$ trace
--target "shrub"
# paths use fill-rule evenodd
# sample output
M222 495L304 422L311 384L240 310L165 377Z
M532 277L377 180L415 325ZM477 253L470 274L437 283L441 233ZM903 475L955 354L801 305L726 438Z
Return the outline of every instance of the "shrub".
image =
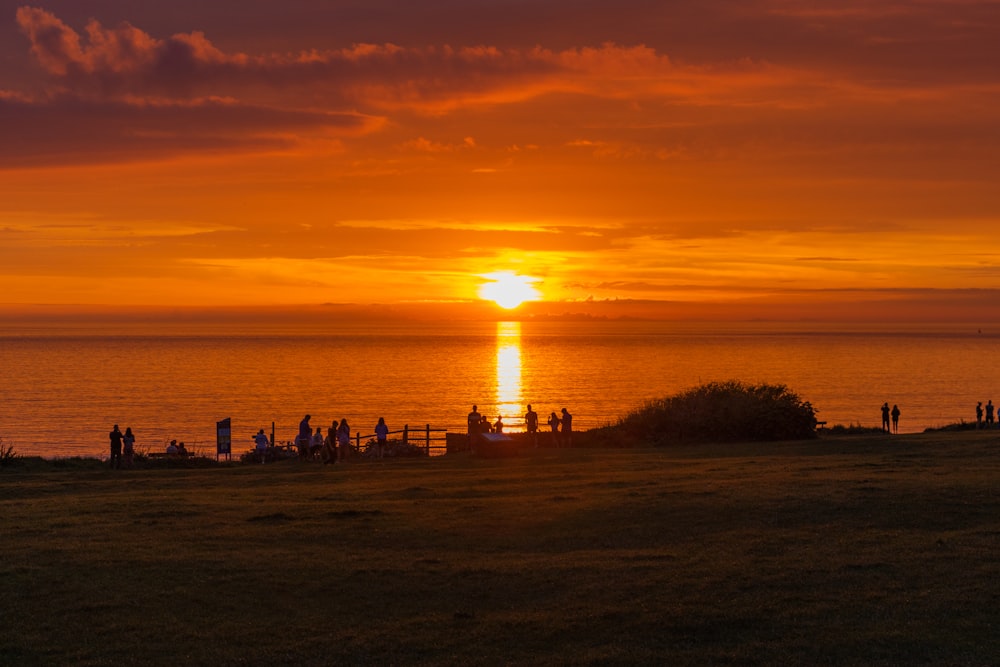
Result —
M382 455L386 458L420 457L426 455L426 448L413 443L404 443L402 440L388 439ZM376 447L377 443L375 439L369 439L360 453L363 458L375 458L376 454Z
M962 431L977 430L984 427L975 422L966 422L963 418L960 422L936 427L929 427L924 430L925 433L942 432L949 432Z
M7 467L19 461L20 457L14 449L13 445L4 445L1 437L0 440L0 467Z
M722 442L806 439L816 437L815 429L816 421L814 408L783 385L748 385L736 380L703 384L671 397L652 401L618 421L617 427L631 437L655 444L664 444L672 442Z

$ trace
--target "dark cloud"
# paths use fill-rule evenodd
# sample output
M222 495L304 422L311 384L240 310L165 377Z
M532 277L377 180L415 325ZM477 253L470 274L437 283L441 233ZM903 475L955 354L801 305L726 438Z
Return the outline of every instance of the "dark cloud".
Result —
M237 152L286 149L294 145L294 135L323 133L344 134L362 132L373 121L360 115L275 109L214 100L205 100L187 103L99 101L66 95L40 101L33 101L14 97L0 98L0 168L24 166L44 166L54 163L102 163L154 158L185 153Z
M556 56L546 51L506 52L490 47L429 46L421 48L405 48L389 44L359 44L343 49L320 51L313 50L264 55L249 55L239 52L227 53L215 47L202 32L180 33L161 40L125 22L108 29L93 19L87 24L84 37L49 11L24 6L17 11L17 22L31 43L31 51L44 70L62 84L78 90L109 92L195 94L235 87L241 91L252 85L285 88L304 85L321 86L326 95L373 95L405 102L409 96L430 97L453 94L455 85L472 91L489 89L512 77L536 75L561 68Z

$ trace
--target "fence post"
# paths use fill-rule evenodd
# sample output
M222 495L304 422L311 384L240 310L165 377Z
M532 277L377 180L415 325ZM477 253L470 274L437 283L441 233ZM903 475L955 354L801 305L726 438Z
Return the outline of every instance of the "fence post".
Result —
M403 434L403 444L404 446L408 445L408 425L404 425Z
M426 423L426 441L425 439L426 454L429 458L430 454L430 425Z
M360 431L357 431L355 436L356 444L356 451L359 455L361 451L360 448Z

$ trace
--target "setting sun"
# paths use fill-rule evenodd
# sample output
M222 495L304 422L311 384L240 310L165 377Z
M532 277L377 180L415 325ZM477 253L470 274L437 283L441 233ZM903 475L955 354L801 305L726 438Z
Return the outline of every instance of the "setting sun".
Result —
M479 296L483 299L492 301L503 308L513 309L525 302L539 299L541 295L532 284L540 280L534 277L519 275L512 272L505 271L486 274L482 276L490 281L481 286L479 290Z

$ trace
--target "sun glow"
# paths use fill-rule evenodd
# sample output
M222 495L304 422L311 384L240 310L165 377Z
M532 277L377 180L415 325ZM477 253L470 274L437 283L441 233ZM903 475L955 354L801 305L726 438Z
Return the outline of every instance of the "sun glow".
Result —
M489 300L506 309L513 309L525 302L539 299L541 295L539 291L532 285L540 280L534 277L521 275L507 271L484 274L482 277L490 281L482 285L479 289L479 295L482 299Z
M521 322L497 322L497 388L496 399L498 414L508 419L508 427L513 423L512 417L519 415L522 404L522 366L520 340Z

